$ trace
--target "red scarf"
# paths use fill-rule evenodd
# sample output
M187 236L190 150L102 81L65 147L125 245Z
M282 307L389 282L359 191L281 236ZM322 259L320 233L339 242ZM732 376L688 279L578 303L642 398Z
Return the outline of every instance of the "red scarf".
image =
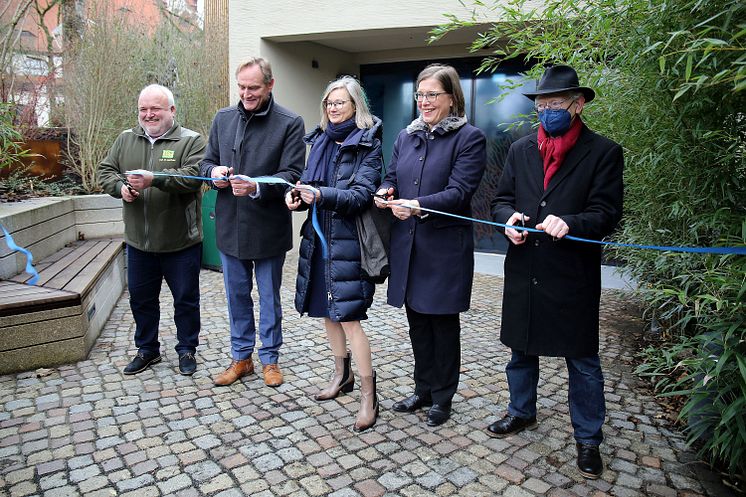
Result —
M543 160L544 178L544 189L546 190L551 178L559 169L568 153L576 143L581 133L583 126L580 116L577 115L567 132L560 136L554 137L549 136L540 124L538 132L538 146L540 154Z

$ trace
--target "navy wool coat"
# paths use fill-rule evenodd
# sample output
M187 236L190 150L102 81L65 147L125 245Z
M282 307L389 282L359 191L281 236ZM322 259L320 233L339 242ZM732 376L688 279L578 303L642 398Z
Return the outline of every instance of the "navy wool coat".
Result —
M361 253L356 224L356 219L361 212L372 206L374 193L381 181L382 158L381 151L381 121L374 117L374 125L371 129L354 131L342 144L334 160L334 184L320 187L321 197L316 207L328 211L322 229L328 244L329 257L325 262L325 276L328 292L328 307L330 319L336 322L356 321L367 318L366 312L373 300L374 284L362 278L360 259ZM300 246L295 302L296 310L302 314L307 300L312 257L315 250L321 250L311 222L311 211L301 229L302 240ZM303 138L312 147L323 131L318 127Z
M569 357L585 357L597 354L599 346L599 306L601 287L601 245L563 239L555 241L546 234L528 233L527 242L517 246L510 243L506 258L501 330L501 340L505 345L529 355ZM544 190L543 185L543 162L538 150L536 133L518 140L511 146L492 211L496 222L505 223L514 212L521 212L531 218L525 224L531 228L551 214L562 218L569 227L569 235L598 240L612 233L621 217L623 197L623 153L620 145L584 128L575 146L568 153L564 162Z
M396 220L392 226L388 304L398 307L406 304L417 312L425 314L455 314L469 309L473 279L473 228L470 222L434 214L420 218L413 216L404 221ZM486 164L486 140L482 131L466 122L463 118L448 117L436 125L433 131L428 130L420 117L399 134L394 146L391 163L381 188L395 188L395 198L417 199L422 207L472 217L471 200L480 183Z
M302 118L274 102L271 96L268 104L258 112L247 113L240 101L237 105L219 110L212 123L207 150L199 168L203 177L211 177L212 169L216 166L233 167L235 173L253 177L264 176L275 176L294 184L299 178L304 165L305 147L302 140L305 131ZM260 196L256 199L245 196L235 197L230 187L218 189L215 212L216 216L216 240L218 249L223 253L239 259L252 260L278 256L292 249L292 232L291 215L284 202L285 185L259 184Z

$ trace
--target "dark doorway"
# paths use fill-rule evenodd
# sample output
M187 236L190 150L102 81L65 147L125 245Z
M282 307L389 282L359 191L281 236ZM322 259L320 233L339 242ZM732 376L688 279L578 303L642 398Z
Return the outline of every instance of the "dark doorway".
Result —
M459 73L466 102L466 115L470 123L480 128L487 137L488 161L484 178L472 202L474 217L491 221L490 207L510 144L531 130L526 126L510 126L532 110L531 101L521 95L522 86L506 91L499 87L508 79L518 80L517 76L526 70L527 66L517 65L500 66L494 73L477 75L475 71L481 62L481 58L466 58L446 62L454 67ZM388 164L396 137L417 115L416 105L412 96L417 74L433 61L413 61L398 63L361 65L361 80L368 95L373 113L384 121L383 145L384 161ZM475 223L475 246L478 251L504 253L507 248L507 241L492 226ZM528 88L533 91L533 81L529 81ZM502 98L498 98L503 93L508 93Z

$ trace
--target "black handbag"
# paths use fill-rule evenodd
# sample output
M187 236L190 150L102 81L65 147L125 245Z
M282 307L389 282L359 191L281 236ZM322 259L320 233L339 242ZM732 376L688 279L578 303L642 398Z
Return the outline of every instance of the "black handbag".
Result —
M379 209L373 204L356 217L356 222L361 254L361 270L363 278L376 284L383 283L390 274L390 269L388 257L390 245L390 234L392 219L389 209Z

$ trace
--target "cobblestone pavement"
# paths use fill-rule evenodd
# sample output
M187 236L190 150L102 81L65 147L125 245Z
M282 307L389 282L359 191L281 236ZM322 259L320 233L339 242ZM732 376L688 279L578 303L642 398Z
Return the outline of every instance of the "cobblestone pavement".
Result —
M359 400L359 391L320 404L309 397L329 378L333 363L319 319L299 318L292 307L296 260L291 254L286 265L282 297L285 311L282 367L286 382L277 390L265 386L259 373L229 387L214 387L210 378L229 364L229 342L222 274L204 270L201 278L203 325L197 372L192 378L178 375L171 304L164 303L161 338L163 361L144 373L127 377L120 373L133 351L133 325L125 292L87 360L45 371L0 376L0 495L183 496L379 496L383 495L492 496L668 496L729 495L684 446L681 434L669 431L661 419L662 410L632 375L632 335L642 329L637 310L623 293L604 291L602 303L602 359L605 370L608 416L602 453L607 466L600 480L585 481L575 469L575 449L566 401L567 375L563 360L541 360L539 429L503 439L488 438L483 429L501 416L509 398L504 369L510 353L498 340L502 278L477 275L472 310L462 315L462 375L451 421L433 430L424 424L424 412L402 415L389 409L394 401L411 393L413 364L404 311L384 305L385 287L380 286L365 328L372 344L382 408L377 425L360 435L351 431Z

